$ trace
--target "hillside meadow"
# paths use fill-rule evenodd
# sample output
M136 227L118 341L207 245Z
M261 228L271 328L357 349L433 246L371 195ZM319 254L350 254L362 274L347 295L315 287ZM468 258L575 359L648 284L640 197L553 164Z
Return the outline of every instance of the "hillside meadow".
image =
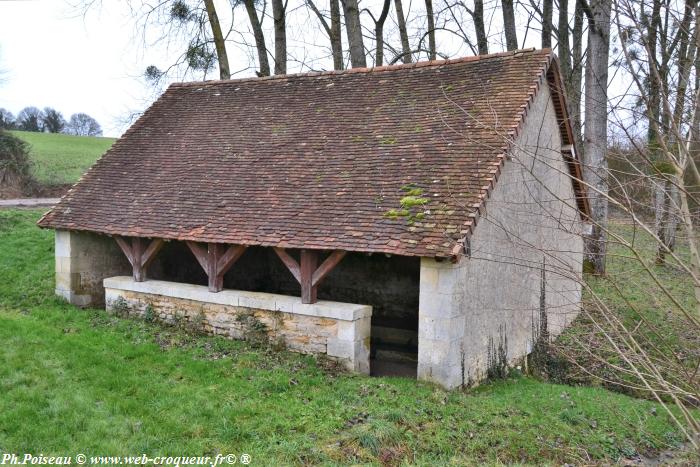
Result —
M61 134L15 131L11 131L12 134L29 143L30 147L30 153L34 174L38 182L44 186L71 185L75 183L86 170L110 148L116 139L104 137L77 136Z

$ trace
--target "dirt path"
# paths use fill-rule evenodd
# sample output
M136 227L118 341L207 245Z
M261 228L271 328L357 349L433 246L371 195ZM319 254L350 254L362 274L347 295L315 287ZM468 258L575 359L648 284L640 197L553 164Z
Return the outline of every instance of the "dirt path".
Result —
M0 199L0 209L7 208L30 207L49 207L54 205L59 202L60 198L24 198L22 199Z

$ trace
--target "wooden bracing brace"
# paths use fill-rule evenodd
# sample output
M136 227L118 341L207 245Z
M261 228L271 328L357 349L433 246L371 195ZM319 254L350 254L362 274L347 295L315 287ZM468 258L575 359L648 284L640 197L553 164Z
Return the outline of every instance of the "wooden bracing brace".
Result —
M317 291L318 285L346 255L346 251L340 250L334 250L317 268L318 260L318 252L315 250L302 249L300 253L300 260L298 263L284 248L275 248L273 249L301 286L301 297L302 303L310 304L317 302Z
M240 245L231 245L226 248L226 245L217 243L208 243L206 248L197 242L187 241L187 245L194 255L197 260L208 276L208 287L210 292L219 292L223 290L223 282L224 274L227 272L246 250L246 246Z

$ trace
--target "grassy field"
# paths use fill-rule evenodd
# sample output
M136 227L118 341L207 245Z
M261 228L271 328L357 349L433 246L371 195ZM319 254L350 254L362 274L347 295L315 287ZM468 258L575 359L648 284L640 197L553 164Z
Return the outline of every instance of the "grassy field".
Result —
M697 394L700 383L700 336L663 291L661 285L690 313L695 308L692 282L688 274L682 271L677 263L669 257L667 264L662 266L655 264L656 245L651 236L629 223L616 222L612 226L612 232L632 242L634 250L638 253L658 282L643 268L631 250L612 239L609 245L606 277L588 277L591 292L584 297L593 318L601 322L605 320L592 304L594 292L609 307L652 358L664 363L659 366L661 372L678 386ZM565 332L559 343L573 359L584 365L585 371L569 366L566 376L568 380L589 384L601 384L601 379L591 377L587 372L591 371L608 382L609 387L614 387L617 381L627 386L615 389L650 398L649 392L636 390L631 386L639 386L639 381L631 375L616 371L604 364L603 360L622 368L630 369L591 320L582 315L574 326ZM679 232L679 243L675 251L685 264L690 264L689 251ZM596 349L595 354L591 354L589 349Z
M193 337L178 329L109 315L101 310L81 310L63 303L53 296L53 232L36 229L37 211L0 211L0 312L0 445L3 451L67 455L82 453L90 455L194 455L224 453L250 453L254 465L370 463L388 465L407 463L428 464L521 463L606 462L673 447L682 439L658 405L599 388L549 384L522 376L486 384L475 390L447 392L435 386L406 379L371 378L339 373L322 360L211 337Z
M38 181L45 185L62 185L75 183L79 178L114 142L115 138L97 137L90 137L18 131L12 131L14 135L28 142L31 146L31 158L34 164L35 175Z

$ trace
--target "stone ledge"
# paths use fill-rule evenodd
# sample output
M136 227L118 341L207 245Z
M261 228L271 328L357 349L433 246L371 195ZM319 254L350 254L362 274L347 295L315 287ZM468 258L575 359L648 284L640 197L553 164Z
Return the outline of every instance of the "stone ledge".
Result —
M226 290L216 293L209 292L208 287L198 285L165 281L149 280L142 282L136 282L129 276L117 276L104 279L104 288L152 294L201 302L233 306L237 306L290 313L323 318L329 318L346 321L353 321L371 316L372 312L371 306L328 301L319 301L314 304L302 304L298 297L266 293L231 290Z

